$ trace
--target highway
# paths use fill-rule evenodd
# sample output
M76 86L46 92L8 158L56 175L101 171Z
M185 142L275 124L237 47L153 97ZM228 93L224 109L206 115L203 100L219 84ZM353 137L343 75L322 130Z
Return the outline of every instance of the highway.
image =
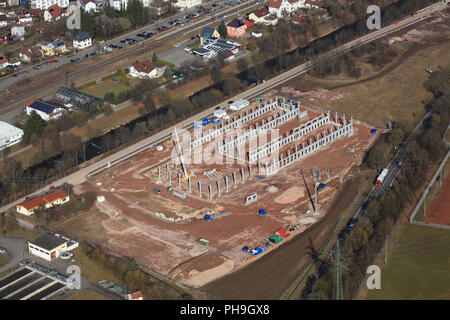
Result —
M154 49L160 47L164 41L175 39L193 31L199 30L204 26L217 20L218 17L230 15L246 10L259 2L255 0L249 0L238 6L228 7L223 5L215 7L216 11L195 20L191 23L173 27L167 31L162 32L155 35L148 39L141 40L135 35L144 31L149 32L157 32L157 28L164 25L168 27L168 21L179 19L185 22L184 16L190 12L188 10L169 17L150 25L132 31L108 41L99 44L103 47L113 45L125 47L122 50L114 49L113 54L106 55L108 58L77 70L66 74L66 65L71 65L70 59L79 58L82 60L91 58L85 58L85 54L95 51L94 46L81 51L74 55L58 57L58 62L49 64L40 63L41 69L34 69L34 66L30 66L17 73L16 78L11 75L0 79L0 89L10 86L26 78L32 78L53 71L59 71L52 81L45 84L36 89L32 90L27 95L11 100L2 99L0 102L0 110L6 108L16 105L21 108L24 103L37 96L39 96L43 93L58 89L61 86L86 76L95 75L98 77L98 73L102 68L120 61L125 58L134 56L148 52L150 48ZM133 45L119 42L127 38L132 38L140 41ZM213 1L207 5L212 8Z
M150 148L171 137L173 126L140 141L135 144L124 149L99 161L65 177L60 179L44 188L39 189L31 195L34 195L42 192L53 186L58 186L67 183L74 185L80 184L86 181L88 175L94 172L107 168L108 164L113 165L133 155ZM440 3L436 3L426 8L414 17L409 17L401 21L397 24L390 25L370 33L347 43L331 51L330 54L335 55L342 54L356 47L363 45L413 24L429 16L432 12L444 9L447 5ZM326 55L321 55L303 64L247 90L228 100L249 99L278 86L283 83L291 79L308 71L325 58ZM192 126L194 122L212 114L217 106L223 106L223 102L177 124L176 128L187 128ZM0 212L5 212L10 208L24 201L24 197L0 208Z

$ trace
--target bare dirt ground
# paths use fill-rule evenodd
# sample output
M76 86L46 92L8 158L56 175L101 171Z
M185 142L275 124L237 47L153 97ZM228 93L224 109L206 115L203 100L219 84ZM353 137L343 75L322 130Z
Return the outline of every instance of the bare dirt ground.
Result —
M89 181L75 188L75 192L92 191L105 197L105 201L97 203L89 212L76 215L55 226L65 232L74 233L89 241L100 244L110 251L134 258L141 264L190 286L199 287L242 268L250 263L243 261L251 256L240 249L245 245L253 248L260 245L280 227L291 228L291 236L284 241L290 243L295 236L323 223L337 193L351 176L348 171L360 164L365 152L379 135L370 135L370 126L354 120L354 136L340 139L269 177L258 176L255 167L251 180L246 170L244 184L239 174L235 189L230 174L238 169L240 165L187 165L188 172L194 172L192 194L188 194L186 182L182 182L182 188L178 188L178 180L172 168L172 187L176 190L187 195L187 199L181 199L166 191L169 184L164 162L171 157L173 146L171 140L164 143L164 151L149 150L91 177ZM312 207L309 195L312 191L314 182L310 171L317 166L322 172L322 181L327 187L320 191L318 204L321 215L312 217ZM203 173L215 167L223 176L230 176L229 193L222 182L222 197L218 198L214 181L210 181ZM207 222L203 218L206 213L219 214L229 210L229 215ZM254 193L258 193L258 202L244 206L244 197ZM322 229L315 231L320 239L329 233L330 224ZM209 182L213 188L213 199L209 201L207 186ZM201 199L196 185L198 181L202 181L203 190ZM271 214L265 217L257 215L261 207ZM197 243L200 237L211 241L207 246ZM157 173L157 164L162 164L160 182ZM308 109L309 119L320 113ZM326 166L332 170L330 178L325 175ZM266 252L276 251L277 246L267 247ZM153 193L153 188L161 189L161 194ZM265 253L253 259L252 264L260 259ZM309 258L305 256L300 261L304 262Z
M447 178L443 185L440 193L438 197L434 199L433 203L431 207L423 218L424 223L432 223L446 225L450 225L450 177Z

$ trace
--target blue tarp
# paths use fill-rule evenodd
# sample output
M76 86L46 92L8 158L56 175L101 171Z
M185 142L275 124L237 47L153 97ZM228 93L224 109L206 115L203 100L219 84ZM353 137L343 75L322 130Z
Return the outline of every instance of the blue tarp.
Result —
M211 216L208 214L207 213L204 217L205 222L206 221L210 221L211 220Z
M259 212L260 216L261 215L265 214L265 209L260 209Z
M371 129L370 132L371 134L375 134L377 131L377 129Z

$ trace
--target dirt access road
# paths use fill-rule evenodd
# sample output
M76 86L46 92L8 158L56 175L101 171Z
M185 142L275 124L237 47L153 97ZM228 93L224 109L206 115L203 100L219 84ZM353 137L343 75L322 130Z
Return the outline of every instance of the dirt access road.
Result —
M358 178L347 182L339 193L330 209L324 218L310 228L293 239L267 254L263 259L259 259L244 268L224 277L210 283L202 288L216 295L225 299L235 299L239 300L254 299L260 300L267 299L278 299L294 278L300 273L301 269L311 261L311 251L318 251L324 243L335 226L340 213L348 207L356 196L358 191Z

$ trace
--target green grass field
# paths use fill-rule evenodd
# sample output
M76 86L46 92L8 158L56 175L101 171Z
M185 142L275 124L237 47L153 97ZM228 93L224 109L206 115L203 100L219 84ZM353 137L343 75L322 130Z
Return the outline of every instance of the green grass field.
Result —
M381 274L381 290L370 290L365 299L372 300L378 299L383 300L394 300L403 299L407 300L432 299L445 300L450 299L450 231L447 230L407 224L401 226L399 230L399 240L393 251L388 257L388 265L386 269L382 269Z

